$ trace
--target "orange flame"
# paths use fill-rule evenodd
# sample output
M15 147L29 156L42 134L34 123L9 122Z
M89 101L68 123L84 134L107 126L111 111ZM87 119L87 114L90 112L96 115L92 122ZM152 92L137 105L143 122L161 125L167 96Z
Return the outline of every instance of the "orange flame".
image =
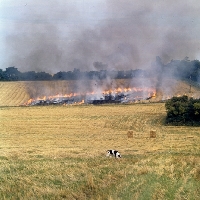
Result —
M130 88L121 88L119 87L115 89L106 90L102 91L102 94L105 95L113 94L126 93L132 93L141 92L148 93L148 95L146 96L155 97L156 95L156 90L153 88L146 88L148 87L138 88L134 87ZM94 95L98 94L97 92L93 91L92 92L80 93L73 93L61 95L59 94L51 96L48 96L38 97L35 99L32 98L27 101L24 105L31 105L33 102L38 100L39 101L53 100L57 98L69 98L79 96ZM81 102L77 102L80 104L81 104L85 103L83 99Z

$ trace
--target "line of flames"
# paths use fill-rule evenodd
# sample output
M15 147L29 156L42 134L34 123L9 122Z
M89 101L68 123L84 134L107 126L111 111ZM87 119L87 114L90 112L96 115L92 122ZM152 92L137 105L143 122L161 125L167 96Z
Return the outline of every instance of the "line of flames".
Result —
M152 88L146 88L148 87L140 88L132 87L134 88L118 88L110 90L104 90L102 93L102 95L116 94L128 92L148 92L148 96L151 97L155 97L156 95L156 90ZM92 91L94 92L78 93L73 93L61 95L60 94L49 96L38 97L35 99L32 98L27 101L24 105L29 105L33 102L39 100L44 100L44 101L48 100L52 100L58 98L69 98L79 96L81 96L94 95L99 93ZM84 100L78 103L84 103Z

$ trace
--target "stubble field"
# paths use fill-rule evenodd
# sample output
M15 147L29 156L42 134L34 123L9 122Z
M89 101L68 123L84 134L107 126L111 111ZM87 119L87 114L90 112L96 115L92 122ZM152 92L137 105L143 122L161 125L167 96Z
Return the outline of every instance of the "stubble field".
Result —
M0 107L0 120L1 124L0 145L0 199L108 199L113 200L124 199L200 199L200 127L183 127L165 126L164 122L166 114L165 108L163 103L152 103L150 104L108 105L94 106L90 105L30 107ZM109 158L105 157L107 149L118 149L122 155L121 159ZM152 130L156 130L156 138L150 138L148 133ZM127 130L133 130L133 138L127 138Z

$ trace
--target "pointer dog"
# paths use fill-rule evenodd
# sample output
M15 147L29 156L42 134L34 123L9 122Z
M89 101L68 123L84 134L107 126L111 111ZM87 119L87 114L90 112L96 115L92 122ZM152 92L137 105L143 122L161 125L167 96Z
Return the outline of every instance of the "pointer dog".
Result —
M107 155L105 156L110 157L121 158L121 157L120 153L116 150L107 150Z

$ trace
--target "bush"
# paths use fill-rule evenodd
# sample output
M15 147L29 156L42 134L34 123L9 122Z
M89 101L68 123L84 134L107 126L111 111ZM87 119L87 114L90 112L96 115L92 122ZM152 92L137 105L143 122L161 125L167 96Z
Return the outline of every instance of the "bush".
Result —
M188 98L187 96L183 96L181 97L174 97L167 101L165 105L167 112L166 122L167 124L182 125L200 125L200 99L198 99Z

